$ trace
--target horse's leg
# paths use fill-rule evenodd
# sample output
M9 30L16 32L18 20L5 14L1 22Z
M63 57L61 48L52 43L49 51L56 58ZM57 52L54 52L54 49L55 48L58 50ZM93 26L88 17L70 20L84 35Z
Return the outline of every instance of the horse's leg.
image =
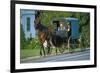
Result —
M44 55L42 54L43 50L43 45L41 45L40 52L40 56Z
M45 57L46 56L45 47L43 47L43 51Z
M40 50L40 56L44 56L42 55L46 56L46 49L42 43Z
M43 48L44 56L46 56L46 50L48 46L47 45L47 41L45 40L43 44Z
M52 51L50 47L48 47L48 52L47 50L48 55L50 55Z
M58 48L56 46L56 56L57 54L57 50Z
M48 46L47 51L48 49L47 54L50 55L52 51L53 50L51 50L49 41L46 42L48 42L47 45L48 43L47 48Z
M42 48L40 48L40 56L42 56Z
M44 56L43 55L45 56L46 55L45 50L45 48L42 44L40 51L40 56Z

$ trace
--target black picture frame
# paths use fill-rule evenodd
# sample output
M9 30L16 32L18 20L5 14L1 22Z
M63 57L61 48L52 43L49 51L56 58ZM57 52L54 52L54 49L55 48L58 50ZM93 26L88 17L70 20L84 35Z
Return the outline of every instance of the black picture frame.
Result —
M11 13L10 11L11 15L10 13L11 19L10 23L11 21L11 27L10 34L11 32L10 39L11 52L10 57L11 57L10 61L11 59L10 63L11 67L10 65L11 71L12 73L15 72L23 72L36 71L40 71L55 70L70 69L87 68L96 67L97 65L97 45L96 47L97 43L96 44L97 40L96 38L97 38L96 34L97 36L97 21L96 23L97 19L96 20L97 16L97 7L94 5L88 5L74 4L69 4L55 3L40 2L26 1L11 1ZM73 66L69 66L55 67L41 68L37 68L23 69L16 69L15 66L15 16L16 18L15 13L15 7L16 9L15 5L17 4L24 4L33 5L31 4L37 5L52 6L68 7L72 7L83 8L87 8L94 9L94 64L90 65L83 65Z

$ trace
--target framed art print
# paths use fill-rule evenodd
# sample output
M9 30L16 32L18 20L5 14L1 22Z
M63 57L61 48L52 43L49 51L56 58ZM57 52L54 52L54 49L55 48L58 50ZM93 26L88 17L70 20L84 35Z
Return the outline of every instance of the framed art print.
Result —
M41 2L21 1L11 1L11 72L16 72L35 71L49 70L68 69L83 68L96 67L96 6L92 5L85 5L71 4L51 3Z

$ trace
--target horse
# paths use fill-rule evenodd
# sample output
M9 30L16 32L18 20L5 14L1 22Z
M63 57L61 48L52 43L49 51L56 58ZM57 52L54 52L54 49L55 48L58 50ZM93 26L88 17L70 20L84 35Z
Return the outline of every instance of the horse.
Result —
M59 35L56 34L55 31L54 31L50 28L45 26L42 24L41 23L39 18L36 18L35 22L34 20L35 25L34 26L37 31L38 29L38 38L40 42L41 46L40 53L41 56L43 51L44 56L49 55L47 54L51 54L52 50L52 48L56 48L55 49L57 55L57 51L59 47L60 48L59 51L60 49L62 54L63 52L65 51L61 49L67 48L66 47L68 43L67 41L68 41L67 37L63 37Z
M40 23L40 21L38 17L34 22L35 24L34 25L35 29L39 32L37 32L38 34L38 38L40 42L41 47L40 52L41 57L44 53L44 57L45 56L49 54L50 54L50 47L49 42L48 42L50 37L51 29L47 27Z

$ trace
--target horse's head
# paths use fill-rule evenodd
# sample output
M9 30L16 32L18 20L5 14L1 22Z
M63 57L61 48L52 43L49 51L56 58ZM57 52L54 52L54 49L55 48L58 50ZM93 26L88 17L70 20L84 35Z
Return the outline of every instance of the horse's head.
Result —
M36 30L38 30L40 25L40 21L39 18L36 18L34 21L34 26Z

